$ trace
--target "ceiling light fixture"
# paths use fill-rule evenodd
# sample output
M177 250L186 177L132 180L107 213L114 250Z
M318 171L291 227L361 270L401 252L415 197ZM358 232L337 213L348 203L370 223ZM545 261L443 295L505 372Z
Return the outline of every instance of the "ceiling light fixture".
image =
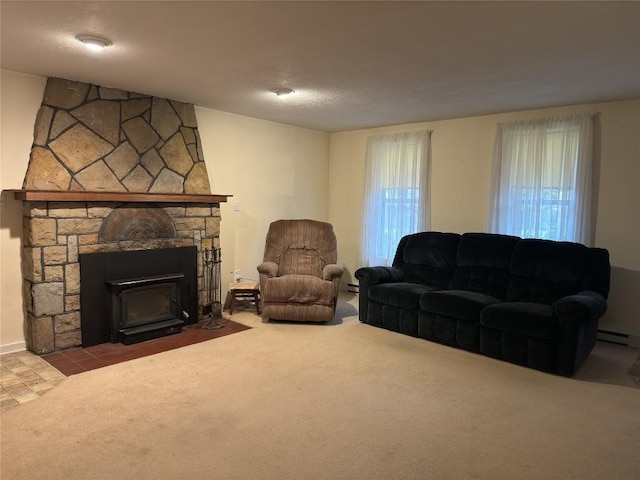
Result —
M289 96L295 93L294 90L287 88L276 88L271 90L276 96L280 98L284 98Z
M112 45L112 42L106 39L99 37L87 35L79 35L75 38L84 44L86 48L97 52L101 51L105 48Z

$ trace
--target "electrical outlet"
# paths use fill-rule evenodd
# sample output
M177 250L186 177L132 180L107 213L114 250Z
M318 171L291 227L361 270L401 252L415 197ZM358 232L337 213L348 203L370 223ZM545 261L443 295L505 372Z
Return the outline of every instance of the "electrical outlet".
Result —
M240 212L240 203L239 201L235 201L233 210L236 212Z
M234 278L236 282L236 283L240 282L241 276L240 270L235 270L234 274Z

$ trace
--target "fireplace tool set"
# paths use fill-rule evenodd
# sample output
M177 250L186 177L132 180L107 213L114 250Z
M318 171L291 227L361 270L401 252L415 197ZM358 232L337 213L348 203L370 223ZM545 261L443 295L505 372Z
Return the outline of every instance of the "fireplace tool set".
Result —
M203 328L208 329L218 329L227 325L219 321L222 317L222 309L221 298L222 294L221 287L221 248L203 249L204 282L205 286L207 303L203 307L203 319L209 317L208 321L204 323Z

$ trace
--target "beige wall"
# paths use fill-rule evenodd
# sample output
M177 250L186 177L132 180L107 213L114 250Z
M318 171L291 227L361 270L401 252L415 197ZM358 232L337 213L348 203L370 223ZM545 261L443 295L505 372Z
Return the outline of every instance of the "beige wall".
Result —
M33 131L36 115L42 101L46 79L24 74L2 70L0 80L0 187L4 189L20 189L26 172L33 137ZM0 352L25 349L24 322L20 257L22 222L22 202L14 200L10 194L3 194L0 209Z
M222 220L220 237L222 252L223 295L226 295L226 288L233 279L233 271L239 270L243 278L258 280L257 265L262 261L267 230L272 221L288 218L309 218L324 221L328 220L328 164L329 136L324 133L198 107L196 112L208 172L213 193L234 195L226 204L221 205ZM239 203L239 211L234 210L235 202Z
M531 111L413 124L331 134L330 161L329 220L334 224L339 244L339 260L344 263L351 282L353 273L362 263L360 240L362 228L363 198L363 177L367 135L409 130L432 129L432 178L431 182L432 230L458 232L487 231L489 210L490 180L495 125L497 121L525 119L579 112L599 112L596 140L599 152L597 214L595 245L609 249L611 258L612 272L610 309L601 323L601 328L640 336L640 259L640 113L640 100Z

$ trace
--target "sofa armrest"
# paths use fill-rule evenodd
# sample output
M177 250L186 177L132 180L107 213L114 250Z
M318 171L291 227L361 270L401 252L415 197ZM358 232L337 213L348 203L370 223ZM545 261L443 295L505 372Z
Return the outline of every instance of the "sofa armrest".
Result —
M399 282L403 281L403 274L401 270L395 267L379 266L372 267L364 267L357 269L354 275L361 282L366 282L368 286L384 283Z
M552 304L552 314L558 319L558 344L557 348L558 360L558 373L568 376L572 376L582 364L594 347L597 337L599 318L603 316L607 309L607 303L604 297L597 292L589 291L584 291L577 294L560 298Z
M402 272L399 268L384 266L376 266L372 267L364 267L357 269L354 275L359 281L359 320L365 323L368 316L368 291L371 286L384 283L402 282L403 278Z
M575 295L571 295L558 299L552 306L552 313L557 317L561 319L570 316L578 316L585 319L592 318L599 318L604 315L607 309L607 303L603 296L596 292L590 291L584 291Z

